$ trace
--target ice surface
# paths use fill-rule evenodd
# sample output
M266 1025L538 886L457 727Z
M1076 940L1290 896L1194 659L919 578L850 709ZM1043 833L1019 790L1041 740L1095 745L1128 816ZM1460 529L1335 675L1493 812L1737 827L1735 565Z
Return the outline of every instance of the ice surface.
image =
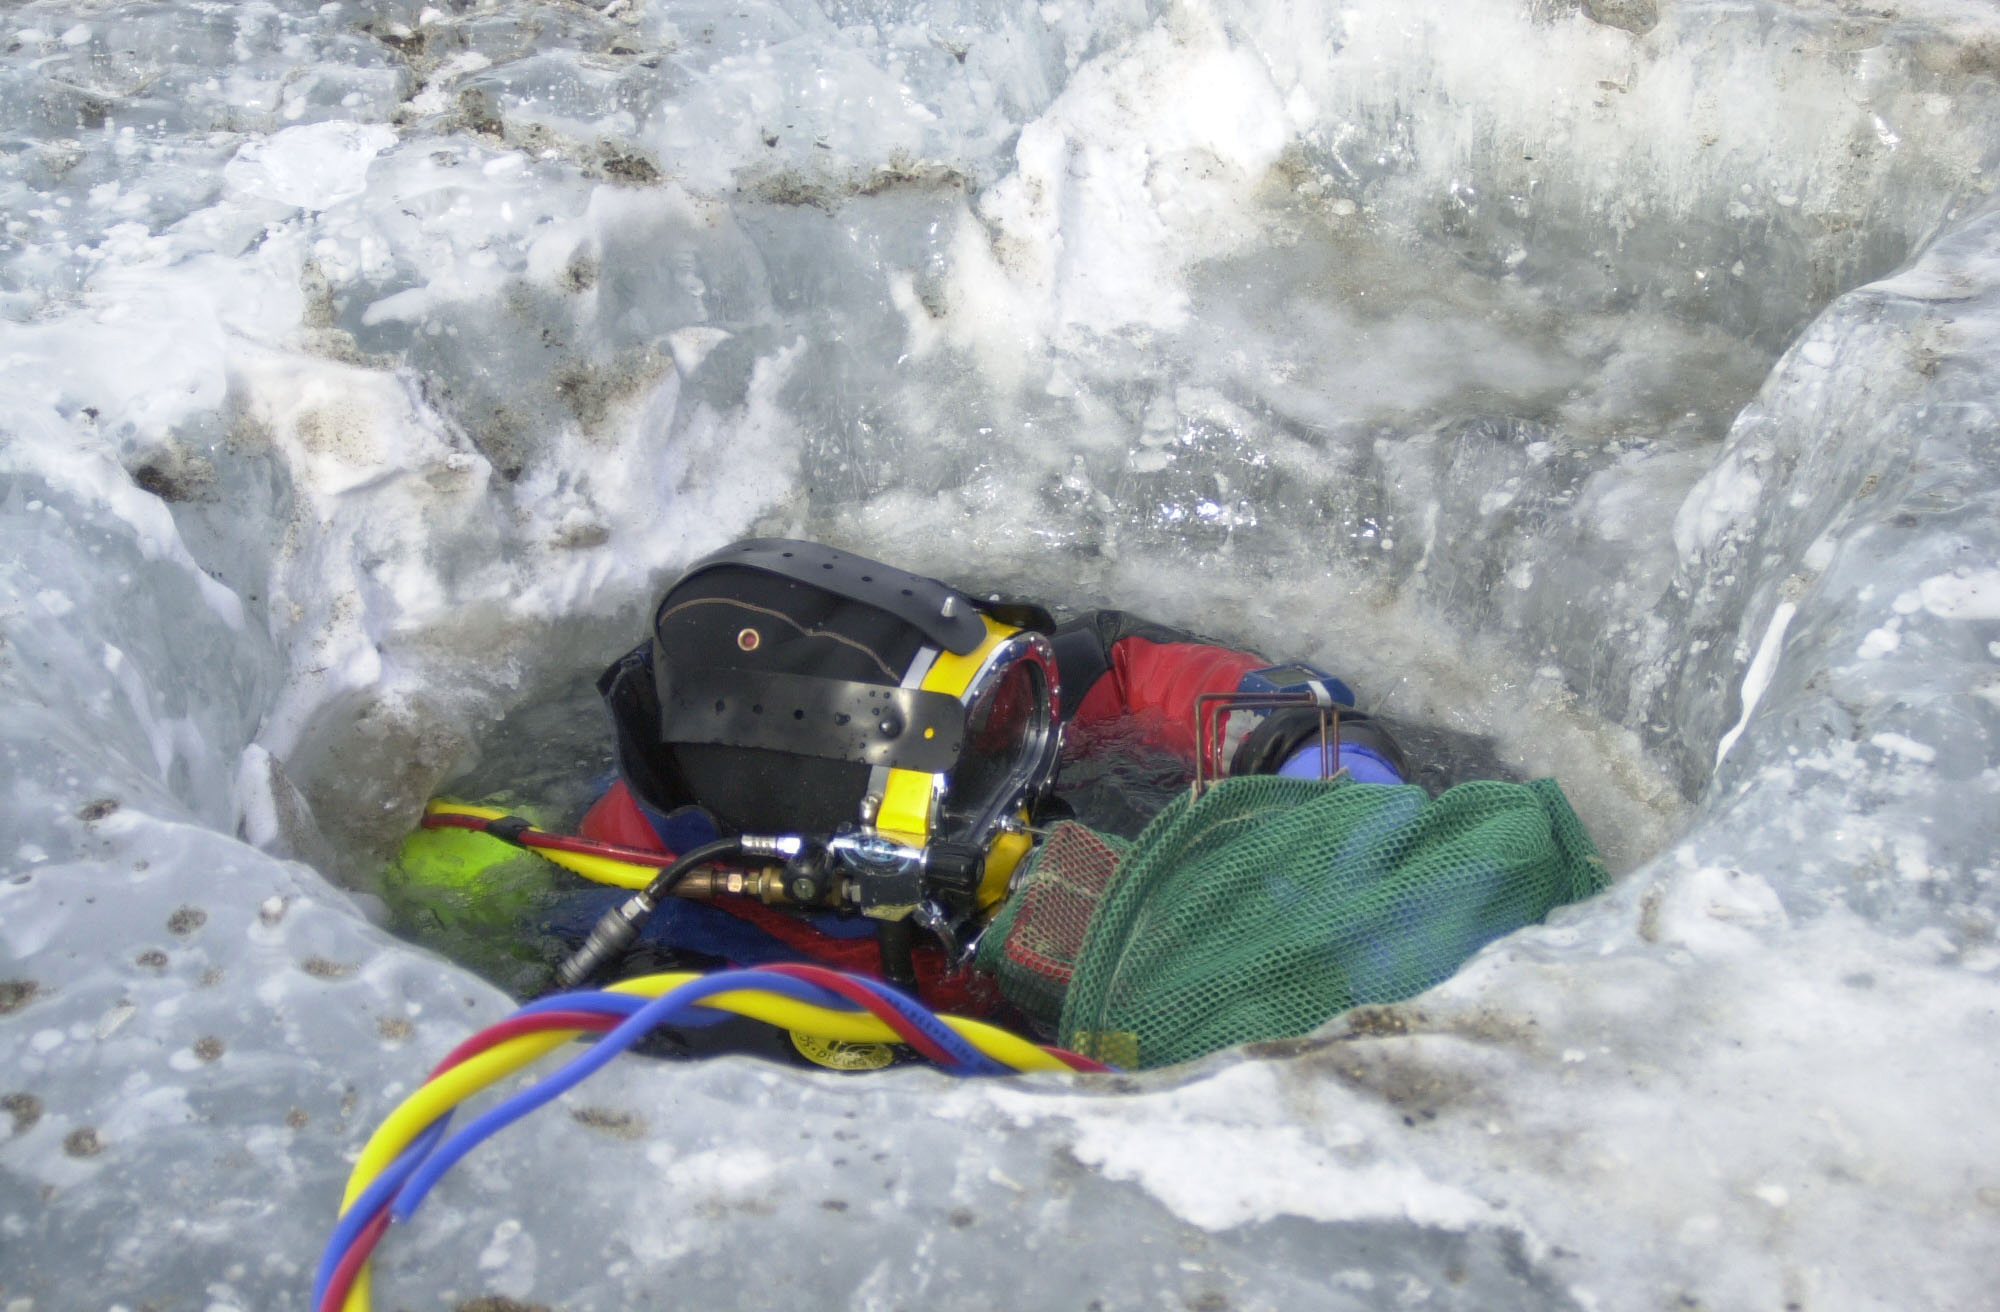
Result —
M425 795L447 778L548 787L602 758L583 687L677 566L746 531L808 533L989 589L1128 608L1340 670L1376 710L1492 741L1507 769L1558 775L1623 877L1605 897L1492 947L1446 987L1302 1041L1123 1081L956 1086L921 1071L836 1081L746 1063L623 1064L474 1156L381 1251L382 1306L448 1305L487 1293L582 1310L678 1301L738 1307L1984 1307L2000 1225L1993 792L2000 781L2000 400L1999 21L1980 4L1482 2L1432 10L1375 0L1326 4L337 3L27 3L0 17L0 856L0 1300L7 1309L298 1308L352 1152L441 1052L509 1001L470 974L383 932L369 876Z

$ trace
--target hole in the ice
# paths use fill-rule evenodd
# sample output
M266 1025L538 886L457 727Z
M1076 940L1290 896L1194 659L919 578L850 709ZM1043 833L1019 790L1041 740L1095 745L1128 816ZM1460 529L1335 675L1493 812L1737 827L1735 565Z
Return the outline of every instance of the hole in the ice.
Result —
M1456 715L1435 712L1457 677L1433 672L1438 684L1386 714L1413 765L1412 780L1434 794L1465 780L1556 775L1620 873L1660 847L1681 819L1680 803L1668 786L1630 787L1630 782L1654 778L1647 761L1628 747L1606 748L1600 725L1555 705L1539 705L1516 716L1489 717L1490 706L1459 705ZM394 869L379 877L357 871L358 881L388 901L397 931L471 968L520 997L551 987L554 968L602 911L606 890L555 870L539 857L522 854L482 873L476 889L415 891L399 884ZM458 767L437 774L424 791L497 804L545 828L575 833L586 810L615 778L611 744L590 665L545 675L522 693L522 707L475 734L463 749ZM1070 736L1058 787L1067 803L1091 826L1130 837L1190 782L1184 760L1150 745L1143 723L1113 723ZM1327 657L1307 643L1280 648L1264 629L1215 626L1207 636L1282 658ZM551 650L599 649L607 662L631 646L631 633L570 633L559 623L548 632ZM309 973L334 979L348 966L315 958L302 967ZM381 763L350 757L349 766L378 771ZM1081 603L1057 597L1066 612L1082 609ZM640 964L665 969L672 964L659 957ZM853 717L836 712L833 722L847 728ZM763 715L765 704L748 703L752 715ZM794 722L806 719L804 707L793 707ZM393 865L386 850L375 870ZM1381 697L1363 682L1363 698ZM729 704L714 700L719 715Z
M1333 668L1398 729L1426 788L1477 778L1556 777L1617 872L1664 848L1713 770L1715 744L1738 711L1723 680L1689 678L1693 651L1726 649L1734 633L1683 631L1675 512L1781 350L1835 293L1896 266L1955 203L1942 182L1904 200L1896 171L1925 147L1912 138L1894 158L1836 129L1831 158L1868 158L1807 206L1761 174L1715 178L1699 160L1658 175L1609 155L1575 159L1568 132L1528 120L1468 143L1447 169L1412 155L1401 106L1356 104L1351 130L1378 145L1336 149L1304 133L1224 215L1260 237L1188 266L1169 313L1139 328L1061 298L1041 354L990 369L990 341L955 338L911 359L905 311L883 312L881 257L828 256L810 298L765 285L810 252L895 248L899 268L952 263L932 242L970 216L1002 229L1008 205L951 197L846 198L837 218L816 204L744 201L742 247L721 252L675 230L610 231L596 277L603 317L579 328L570 302L539 310L529 288L511 318L480 302L456 316L466 358L436 354L436 335L358 319L371 297L355 294L352 333L449 393L485 397L494 354L540 360L544 327L614 354L644 347L710 311L671 311L656 251L686 245L705 282L779 325L763 338L748 332L675 380L704 416L782 410L801 436L775 460L782 508L748 529L828 539L974 590L1128 609L1232 643ZM586 671L528 680L498 724L402 737L354 730L295 773L322 822L381 848L383 812L407 817L431 788L513 797L571 825L613 765ZM1134 747L1114 764L1066 771L1087 812L1110 828L1132 827L1182 784L1179 767ZM523 663L546 673L564 646L612 659L615 643L584 620L555 616ZM501 472L541 476L565 445L511 418ZM504 981L519 978L519 945L495 945L491 919L451 953ZM751 392L761 370L796 339L790 379L770 395ZM993 249L1033 265L1043 234L994 231ZM408 932L438 943L435 907L406 913ZM955 304L944 272L916 294L925 307ZM451 416L482 434L497 426L467 403ZM1598 83L1615 116L1628 87ZM1146 185L1176 192L1168 160ZM1100 272L1139 273L1104 249ZM396 786L334 787L364 777L400 779ZM723 464L719 481L767 468ZM698 513L698 479L680 488Z

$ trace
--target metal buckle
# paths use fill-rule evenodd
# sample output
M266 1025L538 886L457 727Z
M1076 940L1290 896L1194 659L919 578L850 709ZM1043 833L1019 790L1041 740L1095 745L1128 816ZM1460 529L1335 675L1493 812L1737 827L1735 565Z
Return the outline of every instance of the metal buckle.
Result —
M1268 711L1298 706L1316 707L1319 713L1320 777L1328 780L1339 773L1339 706L1322 686L1315 684L1306 690L1282 692L1214 692L1199 694L1195 701L1195 770L1192 796L1198 800L1206 790L1223 777L1222 749L1227 717L1234 712L1250 710Z

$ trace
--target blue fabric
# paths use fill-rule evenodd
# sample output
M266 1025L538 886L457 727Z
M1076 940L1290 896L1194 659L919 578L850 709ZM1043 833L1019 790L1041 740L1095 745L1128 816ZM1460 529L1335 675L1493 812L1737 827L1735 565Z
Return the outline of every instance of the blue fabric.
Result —
M717 839L721 834L712 817L700 807L688 805L677 808L671 812L661 812L648 805L634 793L629 793L630 799L667 851L678 854Z
M1325 686L1330 697L1336 702L1349 708L1356 705L1355 695L1344 682L1320 669L1299 662L1247 671L1238 682L1237 691L1243 693L1268 693L1304 690L1306 678L1316 679Z
M1406 781L1385 758L1369 748L1358 744L1343 742L1338 746L1338 764L1356 783L1401 784ZM1317 779L1321 777L1321 762L1318 742L1312 742L1293 754L1276 773L1281 777L1304 779Z
M806 959L798 951L754 925L708 903L669 897L644 923L637 941L639 945L692 951L745 966ZM631 896L628 890L606 887L595 887L562 893L546 913L540 926L545 933L568 944L581 943L602 915Z
M810 914L806 919L813 929L831 938L846 940L850 939L873 938L880 922L860 915L831 912Z
M683 806L670 813L657 812L634 797L635 803L668 851L679 854L715 840L721 835L712 817L703 809L693 806Z

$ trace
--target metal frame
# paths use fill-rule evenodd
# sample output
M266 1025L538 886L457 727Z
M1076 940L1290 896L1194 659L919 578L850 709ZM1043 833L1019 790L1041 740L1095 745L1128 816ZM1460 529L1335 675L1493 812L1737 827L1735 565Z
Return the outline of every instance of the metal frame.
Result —
M1192 795L1198 800L1208 788L1223 777L1222 744L1227 716L1237 711L1268 711L1292 707L1315 707L1319 710L1320 778L1329 780L1339 773L1339 705L1321 686L1309 690L1261 693L1217 692L1199 694L1195 701L1195 771Z
M939 834L942 805L957 767L936 776L931 805L931 837L973 842L985 847L1001 823L1049 787L1055 772L1062 741L1061 688L1053 649L1045 635L1022 629L1008 636L990 652L961 697L969 734L971 715L982 697L1017 664L1030 663L1041 668L1046 690L1041 707L1048 719L1040 728L1039 739L1016 758L1001 790L959 835Z

